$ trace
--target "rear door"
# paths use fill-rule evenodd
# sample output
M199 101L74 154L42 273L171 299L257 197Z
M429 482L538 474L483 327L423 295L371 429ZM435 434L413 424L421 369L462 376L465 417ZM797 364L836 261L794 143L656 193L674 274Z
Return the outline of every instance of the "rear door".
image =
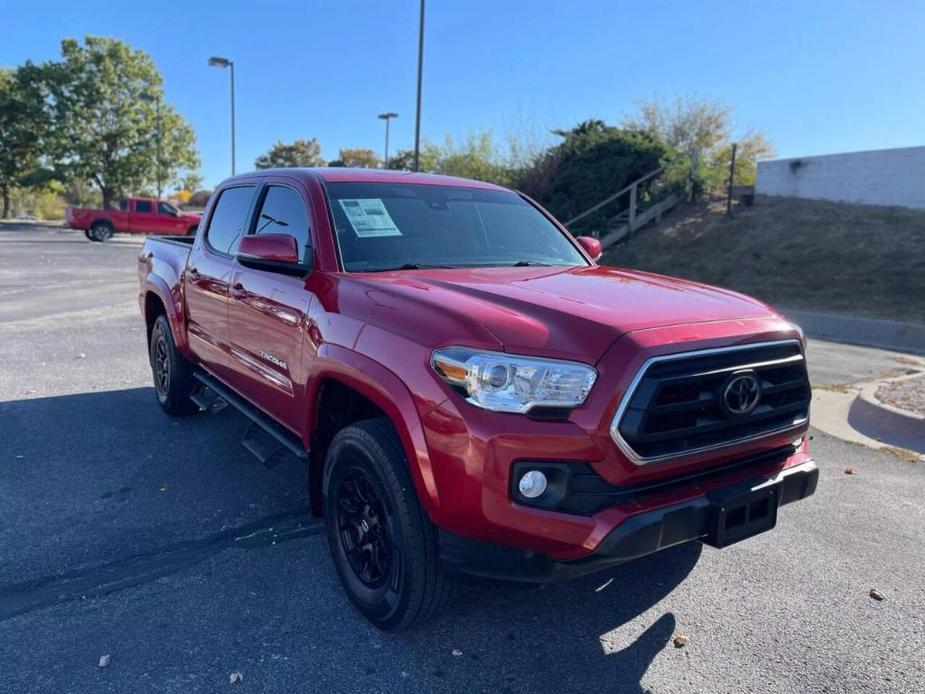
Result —
M188 262L183 285L187 312L190 349L200 362L216 375L228 380L231 374L229 353L228 320L229 287L233 269L233 255L240 239L248 227L253 202L257 187L254 183L234 185L221 190L209 211L205 231L195 242Z
M128 226L127 231L134 233L154 233L156 226L155 218L156 216L154 202L149 199L134 199L129 201L130 209L127 216Z
M297 432L301 430L303 394L311 355L305 353L311 342L305 335L308 312L314 296L306 288L306 277L313 261L312 226L308 193L300 181L277 177L268 179L259 192L253 221L248 234L279 233L295 236L300 250L303 268L283 272L257 268L235 261L230 293L229 312L230 365L234 373L234 385L243 394L281 422Z

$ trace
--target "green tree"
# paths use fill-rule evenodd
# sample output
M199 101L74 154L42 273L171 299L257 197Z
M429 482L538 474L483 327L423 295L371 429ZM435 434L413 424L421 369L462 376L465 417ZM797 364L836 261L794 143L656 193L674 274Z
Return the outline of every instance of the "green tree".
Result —
M175 183L180 170L197 168L199 164L193 129L163 98L161 75L149 55L116 39L87 36L82 46L76 39L65 39L61 45L62 62L45 64L50 76L48 89L54 118L50 151L63 175L93 182L101 192L103 205L108 208L118 196L143 188L155 188L158 177L164 186ZM161 157L157 158L157 135L156 106L145 95L161 101Z
M0 197L2 201L2 218L10 215L10 200L12 191L16 188L42 182L42 173L39 169L44 138L47 134L49 121L40 86L41 70L29 63L16 69L0 68Z
M259 169L276 168L308 167L324 166L324 161L321 156L321 146L315 138L309 139L298 139L290 144L286 144L278 140L268 151L255 160L255 168Z
M203 185L204 179L198 172L189 172L180 179L179 184L180 189L193 193L200 189Z
M451 136L447 135L444 146L440 151L436 170L444 174L503 184L509 183L510 177L503 161L501 152L490 131L470 132L461 144L457 145Z
M546 206L562 220L567 220L615 193L633 181L658 168L668 151L658 137L651 134L607 125L601 120L593 119L580 123L572 129L553 131L564 140L544 153L531 168L523 172L520 184L522 190ZM615 212L611 207L582 221L582 226L596 227L605 223L607 215Z
M422 172L432 172L437 170L441 154L440 148L432 143L423 140L420 147L419 156L419 170ZM413 149L403 149L390 156L389 161L389 165L390 169L396 170L413 171L414 155Z

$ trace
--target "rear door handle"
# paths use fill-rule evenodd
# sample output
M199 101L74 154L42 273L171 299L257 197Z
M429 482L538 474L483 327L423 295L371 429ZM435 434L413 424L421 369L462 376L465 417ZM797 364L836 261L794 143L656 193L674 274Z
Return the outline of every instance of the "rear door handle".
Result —
M239 299L244 299L247 295L247 291L241 283L235 283L232 287L230 291L230 295L234 298Z
M189 279L194 282L198 282L201 278L201 276L197 268L189 268L188 273Z

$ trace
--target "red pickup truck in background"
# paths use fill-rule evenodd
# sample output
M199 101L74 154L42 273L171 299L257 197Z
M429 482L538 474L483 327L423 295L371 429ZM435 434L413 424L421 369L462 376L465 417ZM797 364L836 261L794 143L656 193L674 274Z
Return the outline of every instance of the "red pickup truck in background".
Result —
M162 235L195 235L201 215L183 213L166 201L150 198L126 198L121 201L118 210L71 207L67 208L65 216L65 227L83 230L90 241L102 242L108 239L115 233L132 233Z
M361 613L382 630L402 628L432 614L450 599L456 578L475 577L536 584L578 576L693 540L720 548L774 528L780 507L813 494L819 473L806 448L811 394L801 331L763 303L731 291L648 273L596 265L601 243L589 237L575 238L546 211L521 194L487 183L425 174L334 168L267 170L228 179L212 195L195 238L147 239L139 256L140 304L145 319L156 397L163 410L175 415L214 410L219 400L231 404L250 420L242 443L268 466L287 452L306 462L312 513L324 516L333 562L348 596Z

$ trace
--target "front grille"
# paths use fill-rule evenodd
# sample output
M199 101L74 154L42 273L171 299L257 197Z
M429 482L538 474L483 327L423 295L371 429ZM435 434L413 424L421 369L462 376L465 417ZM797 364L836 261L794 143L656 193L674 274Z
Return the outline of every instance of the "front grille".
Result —
M635 463L646 463L724 446L794 428L807 422L811 396L805 361L800 344L796 340L700 351L653 358L646 363L631 385L615 416L611 434L617 444ZM745 393L740 400L734 391L743 381L752 387L757 382L759 395L743 386Z

